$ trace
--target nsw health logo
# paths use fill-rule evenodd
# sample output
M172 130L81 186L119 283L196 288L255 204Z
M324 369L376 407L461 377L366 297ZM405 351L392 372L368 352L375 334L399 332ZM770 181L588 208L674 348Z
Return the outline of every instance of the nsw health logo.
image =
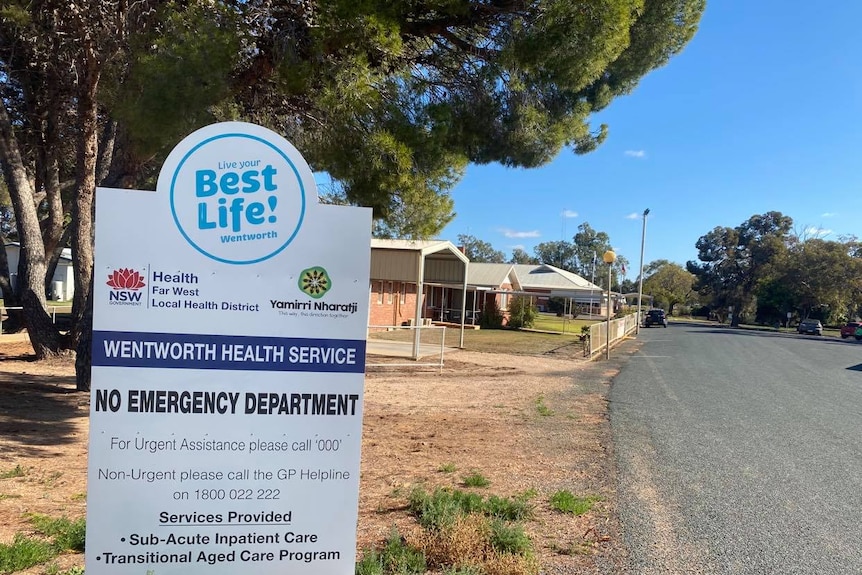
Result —
M142 305L142 295L141 288L145 287L145 283L142 275L136 270L129 268L122 268L114 270L109 276L106 284L112 289L109 293L109 305L116 305L138 306Z
M199 130L182 141L165 163L159 183L160 189L164 180L169 187L170 207L173 218L180 232L193 248L207 257L220 262L239 265L262 262L279 253L292 242L302 225L305 215L308 184L302 174L311 172L298 152L278 135L262 127L240 123L224 123Z

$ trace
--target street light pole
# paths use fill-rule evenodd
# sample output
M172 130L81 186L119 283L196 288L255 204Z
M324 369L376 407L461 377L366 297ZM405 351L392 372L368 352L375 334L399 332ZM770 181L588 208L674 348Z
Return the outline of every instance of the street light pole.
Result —
M636 329L636 334L639 334L642 313L641 308L642 301L643 281L644 250L645 242L645 234L647 217L651 209L647 208L643 213L642 238L641 244L640 259L639 285L638 294L638 313L637 317L638 319Z
M609 359L610 355L610 337L611 305L611 277L612 265L616 259L615 251L609 250L603 254L603 260L608 266L607 304L606 340L606 359Z

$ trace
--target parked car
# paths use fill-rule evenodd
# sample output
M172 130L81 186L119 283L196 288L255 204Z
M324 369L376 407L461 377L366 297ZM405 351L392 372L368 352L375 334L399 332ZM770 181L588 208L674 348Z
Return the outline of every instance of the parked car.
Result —
M853 321L847 323L840 328L840 335L842 339L845 339L856 335L857 329L862 326L862 323Z
M857 341L862 339L862 325L860 325L856 330L854 336Z
M820 321L815 319L810 319L806 320L802 320L798 325L797 330L799 334L805 334L822 335L822 325Z
M644 327L650 327L654 325L661 325L666 328L668 325L667 315L663 309L651 309L646 314L644 320Z

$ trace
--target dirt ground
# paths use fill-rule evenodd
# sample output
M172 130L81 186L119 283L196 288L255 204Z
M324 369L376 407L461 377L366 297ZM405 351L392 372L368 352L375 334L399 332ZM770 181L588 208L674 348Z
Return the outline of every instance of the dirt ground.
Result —
M615 476L606 397L616 362L585 362L578 351L563 349L554 354L531 356L459 351L448 354L444 371L428 368L375 367L367 373L357 552L379 543L395 525L403 531L415 524L405 510L407 494L414 485L459 487L463 476L476 471L490 480L490 486L476 491L503 496L535 490L536 516L525 525L535 543L543 574L618 573L625 558L615 511ZM0 543L9 543L16 532L29 533L28 512L75 518L85 515L89 395L74 392L72 360L32 362L28 343L0 343L0 474L8 475L20 465L23 475L0 479ZM563 488L577 495L602 497L592 510L579 518L550 510L548 497ZM56 561L61 569L83 564L83 555L69 555ZM42 575L46 565L20 573Z

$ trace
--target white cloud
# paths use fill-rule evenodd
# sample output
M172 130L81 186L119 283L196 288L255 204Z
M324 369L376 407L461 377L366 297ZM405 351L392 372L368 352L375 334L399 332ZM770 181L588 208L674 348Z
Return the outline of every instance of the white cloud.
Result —
M536 238L540 237L540 233L538 230L528 231L517 231L503 228L499 230L505 237L510 238Z
M826 212L822 214L821 213L821 217L828 218L835 217L837 214L833 212Z
M805 235L809 237L822 238L829 235L833 233L833 230L815 226L809 226L804 231Z
M625 156L635 158L642 159L646 157L646 152L643 150L626 150L624 153Z
M627 215L626 214L625 219L633 220L636 220L640 218L641 216L641 214L635 213L631 213Z
M578 217L579 213L572 210L568 210L568 209L561 212L561 216L565 218L574 218Z

